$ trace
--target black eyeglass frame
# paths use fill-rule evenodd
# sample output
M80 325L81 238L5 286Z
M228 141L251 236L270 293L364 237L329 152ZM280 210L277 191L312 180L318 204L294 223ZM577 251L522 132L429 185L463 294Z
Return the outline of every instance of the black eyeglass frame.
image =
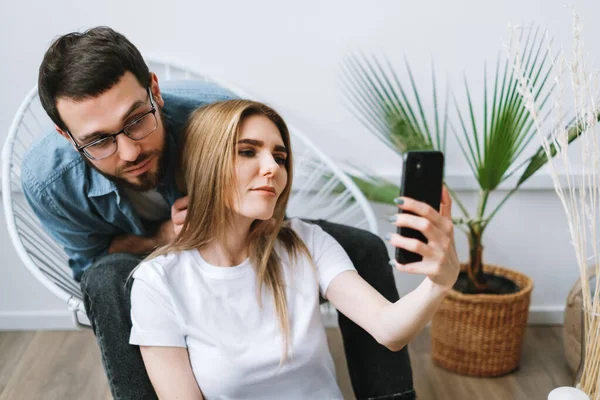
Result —
M136 141L142 140L147 137L156 130L158 123L156 116L156 108L150 87L147 87L147 91L151 105L151 109L129 123L116 133L104 136L100 138L82 146L77 143L69 130L64 130L68 135L70 140L75 147L77 151L82 153L91 160L97 160L107 158L116 153L118 149L118 145L116 141L116 137L121 134L125 134L130 139ZM133 138L127 134L126 130L131 126L138 122L147 116L148 114L152 114L155 120L155 128L144 136L138 139ZM89 154L86 148L90 147L109 139L112 139L116 145L114 152L102 158L96 158Z

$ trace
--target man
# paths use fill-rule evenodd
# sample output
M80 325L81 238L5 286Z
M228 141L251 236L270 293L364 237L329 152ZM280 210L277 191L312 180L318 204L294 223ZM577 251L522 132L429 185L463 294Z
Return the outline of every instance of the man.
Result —
M46 136L28 151L22 166L23 189L29 203L48 231L65 249L75 279L81 282L85 306L101 351L104 366L114 399L156 398L137 347L128 344L131 327L128 276L144 255L172 240L180 229L185 218L186 201L175 185L178 137L190 112L203 104L234 97L231 93L207 82L189 82L161 91L157 75L150 72L137 48L122 35L106 27L97 27L82 33L73 33L57 38L46 53L39 70L39 95L44 108L56 126L56 131ZM352 384L357 398L414 399L412 376L407 348L394 353L376 342L363 330L340 314L339 318ZM383 242L370 233L320 220L319 225L342 245L363 278L391 301L398 300L398 295Z

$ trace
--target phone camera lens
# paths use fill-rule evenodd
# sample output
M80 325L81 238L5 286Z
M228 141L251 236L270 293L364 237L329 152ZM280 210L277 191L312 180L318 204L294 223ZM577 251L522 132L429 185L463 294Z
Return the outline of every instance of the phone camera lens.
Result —
M421 163L417 163L416 166L416 168L420 169L421 167Z

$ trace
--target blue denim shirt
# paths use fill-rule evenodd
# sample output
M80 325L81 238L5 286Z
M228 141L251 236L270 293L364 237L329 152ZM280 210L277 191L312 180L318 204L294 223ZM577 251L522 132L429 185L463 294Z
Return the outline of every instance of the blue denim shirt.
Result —
M55 131L45 135L28 150L23 160L21 178L23 191L28 202L46 230L64 249L69 257L69 264L75 279L79 280L83 271L106 254L114 236L125 234L143 236L153 234L160 222L152 223L142 220L122 189L87 164L69 142ZM177 156L176 152L179 135L190 113L199 106L216 101L234 98L232 93L210 82L183 81L179 82L166 82L160 89L165 102L162 110L166 124L167 143L166 152L166 171L164 179L157 188L169 205L181 196L175 184L174 171Z

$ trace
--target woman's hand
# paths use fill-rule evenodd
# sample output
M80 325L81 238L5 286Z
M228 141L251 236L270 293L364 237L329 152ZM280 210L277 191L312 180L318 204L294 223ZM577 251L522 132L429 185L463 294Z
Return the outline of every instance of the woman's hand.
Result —
M426 275L433 284L448 291L452 288L459 274L460 267L454 241L454 227L452 222L451 213L452 200L445 186L443 186L442 199L439 213L427 204L407 197L401 198L402 203L397 206L401 209L416 214L398 213L393 223L398 227L406 227L420 231L427 239L429 243L424 243L416 239L401 236L395 233L386 237L392 245L422 255L423 261L406 264L401 264L394 260L390 260L390 265L394 266L398 271Z

